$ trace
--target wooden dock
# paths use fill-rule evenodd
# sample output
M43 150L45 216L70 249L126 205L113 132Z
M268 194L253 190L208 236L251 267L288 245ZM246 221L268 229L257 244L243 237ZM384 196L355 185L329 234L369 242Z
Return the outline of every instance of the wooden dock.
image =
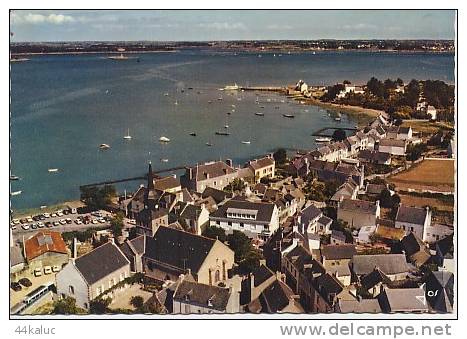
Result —
M147 174L140 176L127 178L111 180L88 184L82 185L81 184L80 188L86 188L98 186L108 185L132 181L138 181L147 180ZM186 166L176 166L178 167L174 167L166 169L162 169L153 171L153 174L157 174L176 171L179 170L185 169L188 167Z
M323 137L331 137L333 132L340 129L346 131L350 131L354 132L357 131L357 128L331 127L324 127L313 133L312 132L312 136ZM324 133L325 131L329 131L328 133Z

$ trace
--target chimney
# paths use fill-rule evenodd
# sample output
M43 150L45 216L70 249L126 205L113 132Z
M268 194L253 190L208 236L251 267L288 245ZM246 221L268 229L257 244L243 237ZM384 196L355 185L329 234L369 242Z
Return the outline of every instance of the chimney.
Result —
M72 254L72 258L76 259L77 257L77 240L74 236L72 243L72 247L73 251Z
M233 167L233 164L232 159L226 159L225 163L229 166L232 167Z
M251 301L257 298L257 293L255 293L255 281L254 276L251 272L249 275L249 282L250 296L250 301Z
M193 168L190 167L188 170L189 178L189 180L192 180L193 178Z

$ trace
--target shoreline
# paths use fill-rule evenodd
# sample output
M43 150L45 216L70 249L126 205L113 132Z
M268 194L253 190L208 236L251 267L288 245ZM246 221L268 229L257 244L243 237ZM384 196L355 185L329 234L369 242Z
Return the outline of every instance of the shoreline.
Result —
M12 218L19 219L27 216L31 216L44 213L51 213L64 208L71 206L85 206L79 199L76 200L70 200L56 203L56 204L47 205L45 208L38 207L34 207L14 210L12 214Z
M10 54L11 57L20 56L25 56L32 55L30 56L52 55L80 55L103 54L109 54L110 56L115 55L124 54L141 54L164 53L173 53L180 52L180 50L162 50L158 51L127 51L123 52L111 51L74 51L52 52L35 52L13 53Z

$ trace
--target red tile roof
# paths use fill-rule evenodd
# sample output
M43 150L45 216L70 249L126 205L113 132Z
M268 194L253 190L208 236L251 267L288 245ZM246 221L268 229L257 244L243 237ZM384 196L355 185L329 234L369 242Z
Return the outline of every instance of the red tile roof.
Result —
M33 236L25 241L25 247L26 257L28 261L33 259L45 253L50 252L60 253L67 254L67 248L65 243L63 239L60 232L48 231L39 231Z

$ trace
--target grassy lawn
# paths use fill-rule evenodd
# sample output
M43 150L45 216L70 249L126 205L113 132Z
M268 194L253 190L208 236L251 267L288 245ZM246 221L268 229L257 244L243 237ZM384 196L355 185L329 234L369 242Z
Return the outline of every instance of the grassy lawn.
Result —
M443 122L436 122L422 121L404 120L402 126L405 127L412 127L413 131L421 132L425 134L431 134L435 133L441 128L445 130L452 130L454 129L454 125L449 123Z
M399 194L401 201L404 205L419 207L428 206L426 205L436 207L440 211L453 212L454 208L454 204L434 198L420 197L409 195Z
M425 160L407 170L389 178L388 181L395 184L397 189L403 189L405 190L410 189L443 191L452 191L454 187L454 160Z

